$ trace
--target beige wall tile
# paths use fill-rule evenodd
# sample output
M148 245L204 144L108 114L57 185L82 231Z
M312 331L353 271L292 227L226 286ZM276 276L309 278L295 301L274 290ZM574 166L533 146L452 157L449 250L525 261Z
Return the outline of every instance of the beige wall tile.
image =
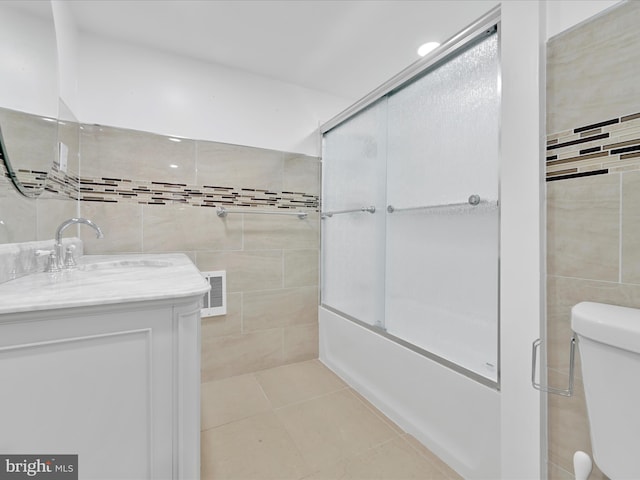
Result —
M343 390L311 400L277 409L276 413L295 443L308 465L317 470L338 462L358 453L374 447L397 436L394 431L367 409L363 407L361 402L348 390Z
M270 291L246 292L243 296L243 331L247 332L301 324L317 323L318 314L317 287L301 287L295 288L274 290Z
M281 365L283 361L282 351L283 339L282 329L275 329L255 333L203 339L202 346L202 381L206 382L257 371Z
M213 142L197 141L197 183L205 185L263 189L275 191L282 191L283 162L284 152Z
M548 295L549 315L559 315L569 319L571 307L582 301L590 301L624 306L636 308L640 308L640 286L631 284L625 284L560 277L550 277Z
M64 221L78 216L78 204L75 200L67 199L39 198L36 201L28 199L37 206L37 239L42 240L53 239L58 226ZM63 238L80 236L78 228L72 226L66 229L63 233Z
M198 252L197 259L197 266L201 271L214 270L227 270L227 292L245 292L255 290L261 290L282 288L282 251L238 251L236 252Z
M0 124L8 158L20 179L19 169L28 169L47 172L57 158L58 144L58 127L57 122L44 120L41 116L0 108Z
M271 410L271 406L260 385L257 381L254 374L250 374L202 384L201 389L201 429L205 430L245 418L253 415Z
M101 228L105 238L97 239L94 230L85 226L80 227L80 236L83 241L86 254L127 253L137 253L143 251L142 224L142 218L143 206L133 203L80 202L80 215L93 221Z
M32 241L37 238L37 205L35 200L22 196L7 178L0 176L0 204L4 206L0 211L0 242L5 243L15 243L19 242ZM48 238L53 238L53 233L51 233ZM1 168L0 172L5 172Z
M144 132L104 126L84 124L82 128L81 139L81 177L107 177L125 179L188 184L195 184L195 144L193 140L183 139L179 142L171 141L170 137Z
M207 342L209 338L216 337L241 334L242 324L242 293L227 293L227 314L208 317L203 317L201 321L201 334L203 339L203 343Z
M222 220L216 216L214 209L209 208L179 205L143 205L143 248L145 252L168 252L188 250L223 250L240 249L242 245L242 220L236 217Z
M610 281L617 281L619 276L620 190L620 179L618 174L613 174L551 182L547 189L547 265L549 274Z
M547 352L547 367L567 375L569 374L571 339L573 335L570 316L563 317L553 316L547 316L547 340L546 344ZM575 358L575 374L577 378L581 378L581 360L576 349ZM557 388L566 388L566 386L552 385Z
M306 219L301 220L294 216L276 216L244 214L245 248L250 250L263 249L300 249L319 248L319 227L318 214L310 212Z
M317 286L319 283L319 249L306 249L302 250L284 250L284 287L305 286Z
M318 358L319 343L318 324L309 324L305 325L292 326L284 328L284 362L289 363L308 360Z
M302 155L286 154L284 164L283 191L298 192L313 195L320 195L320 158Z
M640 172L635 171L622 174L622 260L621 264L622 272L622 281L628 283L640 283Z
M203 480L213 479L218 480L263 480L267 479L280 480L296 480L308 475L310 471L286 431L272 412L266 412L203 432L201 443L202 456L201 475Z
M640 84L636 78L636 69L640 61L637 26L640 21L640 2L628 2L619 7L578 27L551 39L548 43L547 54L547 132L552 133L640 111Z
M256 378L275 409L291 404L315 398L322 395L347 388L346 384L335 374L317 360L287 365L261 372L256 374Z
M566 397L555 395L548 395L548 423L549 461L568 471L573 471L573 454L578 450L584 451L591 455L591 447L583 386L581 380L576 380L574 396ZM567 385L568 376L549 371L549 383L553 385Z

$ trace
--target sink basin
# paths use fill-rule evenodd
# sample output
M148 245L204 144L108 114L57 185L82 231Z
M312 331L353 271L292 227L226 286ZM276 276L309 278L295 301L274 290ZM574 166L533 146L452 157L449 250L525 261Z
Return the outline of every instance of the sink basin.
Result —
M40 310L46 310L118 303L150 301L191 297L203 294L211 287L187 256L183 254L123 254L121 255L85 255L78 257L78 268L52 272L39 272L17 278L0 284L0 313L34 312Z

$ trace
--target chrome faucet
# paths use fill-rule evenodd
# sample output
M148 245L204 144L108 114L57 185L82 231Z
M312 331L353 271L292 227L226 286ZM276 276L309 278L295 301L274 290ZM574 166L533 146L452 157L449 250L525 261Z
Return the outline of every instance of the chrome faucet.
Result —
M65 221L59 225L56 231L55 236L54 250L55 256L59 269L67 268L74 263L72 258L66 258L66 255L73 255L73 251L71 250L65 253L63 250L62 239L62 234L65 229L71 225L76 224L84 224L93 228L97 233L96 238L104 238L102 230L92 221L84 218L72 218Z

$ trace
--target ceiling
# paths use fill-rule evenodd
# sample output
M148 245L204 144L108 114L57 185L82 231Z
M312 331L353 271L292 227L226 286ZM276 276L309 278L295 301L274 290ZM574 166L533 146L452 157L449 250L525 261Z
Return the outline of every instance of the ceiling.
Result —
M496 5L497 0L67 0L79 30L235 68L354 100L363 96L418 59L416 52L418 45L428 41L443 42Z

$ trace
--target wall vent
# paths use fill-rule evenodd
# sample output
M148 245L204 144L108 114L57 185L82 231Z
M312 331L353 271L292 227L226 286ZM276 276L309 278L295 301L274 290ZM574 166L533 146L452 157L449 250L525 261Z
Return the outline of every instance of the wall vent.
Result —
M226 271L209 271L207 272L201 272L205 279L209 282L211 289L203 296L203 306L201 310L201 317L206 317L222 315L226 315Z

